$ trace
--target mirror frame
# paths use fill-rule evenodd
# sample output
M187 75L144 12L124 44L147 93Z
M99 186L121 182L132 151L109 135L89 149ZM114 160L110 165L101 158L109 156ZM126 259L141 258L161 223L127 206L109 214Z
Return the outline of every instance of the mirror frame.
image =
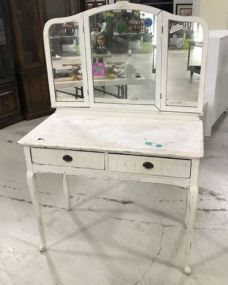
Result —
M87 78L86 57L84 37L83 28L83 13L67 17L52 19L48 21L45 25L44 30L44 42L45 52L47 67L48 80L50 93L51 102L51 106L55 108L58 107L89 107L89 98L87 90L87 83L88 79ZM82 80L82 84L84 92L84 101L57 101L55 87L54 82L54 78L52 64L50 45L49 34L49 30L52 25L57 24L61 24L65 23L74 22L74 21L78 23L79 27L79 35L80 41L79 39L80 53L81 60Z
M208 45L208 29L206 24L201 18L197 17L185 17L171 14L163 11L163 23L162 46L162 74L161 79L162 77L161 98L161 111L168 111L186 113L197 113L201 114L203 109L203 97L204 93L205 75ZM198 91L198 100L196 103L197 107L187 106L183 103L183 106L179 105L166 105L167 94L167 90L168 58L168 36L169 32L168 29L169 25L168 24L169 20L184 22L196 22L201 24L203 32L203 38L202 57L199 88Z
M144 111L148 113L155 111L156 112L162 111L163 112L202 114L206 63L208 44L208 29L206 23L200 17L187 17L174 15L156 8L139 4L135 4L125 1L121 1L114 4L107 5L91 9L76 15L60 18L53 19L46 22L44 29L44 43L50 94L52 107L89 107L94 109L111 110L127 110ZM89 17L95 14L111 10L123 10L121 9L143 11L149 13L153 13L157 18L157 37L156 66L155 97L155 104L124 104L102 103L94 101L92 69L91 50ZM169 106L166 104L167 88L167 81L168 45L168 21L170 20L189 22L193 22L195 21L201 24L203 29L203 53L201 69L201 74L197 107ZM79 28L81 63L83 79L84 101L57 101L54 85L54 80L52 68L52 63L50 50L49 33L49 28L54 24L58 24L71 22L76 21L79 26Z
M160 104L160 97L161 89L160 91L161 68L161 62L158 60L161 56L161 33L162 21L161 10L156 8L143 5L130 3L126 1L120 1L115 4L111 4L85 11L84 14L84 18L85 38L87 50L87 61L88 79L88 83L89 93L91 97L90 101L91 107L99 109L111 109L134 110L143 110L158 111ZM155 100L154 104L149 104L119 103L109 103L95 102L94 92L93 87L92 64L91 55L91 49L90 32L89 19L92 15L112 10L129 10L140 11L154 14L157 18L157 36L158 42L156 54L156 64L155 96Z

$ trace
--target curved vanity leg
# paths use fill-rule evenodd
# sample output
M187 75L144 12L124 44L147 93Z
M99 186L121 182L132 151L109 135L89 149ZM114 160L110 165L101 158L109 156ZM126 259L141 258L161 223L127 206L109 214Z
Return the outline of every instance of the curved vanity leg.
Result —
M189 214L189 208L188 204L190 197L189 199L190 195L190 192L188 188L187 191L186 204L185 219L184 223L185 227L187 227Z
M67 175L65 174L62 175L63 187L64 194L65 196L66 210L69 211L72 209L71 206L70 196L68 184L67 177Z
M31 197L34 209L38 227L39 235L40 235L41 243L40 252L42 252L46 250L46 243L44 229L43 221L41 211L39 202L38 197L37 188L36 186L35 175L32 171L28 170L27 173L27 181Z
M184 270L185 274L191 274L191 266L190 268L191 260L191 252L192 242L194 227L195 216L197 207L198 191L198 181L199 163L199 159L194 159L192 160L191 173L191 177L188 198L187 220L186 238L185 241L185 265Z

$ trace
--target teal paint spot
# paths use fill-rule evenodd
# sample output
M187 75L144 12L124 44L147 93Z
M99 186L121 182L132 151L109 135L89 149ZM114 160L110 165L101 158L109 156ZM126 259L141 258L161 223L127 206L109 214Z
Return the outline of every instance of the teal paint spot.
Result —
M153 144L153 142L147 141L145 141L145 145L147 145L152 146Z
M143 140L145 140L144 144L149 146L153 146L159 148L163 147L162 146L162 144L152 142L145 139Z
M156 147L160 147L158 148L162 147L162 144L156 144Z

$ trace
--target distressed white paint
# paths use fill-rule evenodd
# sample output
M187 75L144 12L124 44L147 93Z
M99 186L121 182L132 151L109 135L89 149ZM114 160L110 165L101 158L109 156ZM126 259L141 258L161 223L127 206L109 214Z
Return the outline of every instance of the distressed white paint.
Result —
M199 157L203 157L203 134L201 121L185 121L160 119L138 118L136 113L132 113L132 116L122 118L121 113L117 116L88 113L88 112L77 114L64 114L59 112L54 114L33 130L29 134L18 142L24 145L30 145L35 147L39 147L63 149L71 149L89 151L104 151L148 155L186 158ZM158 147L155 145L162 145Z
M66 210L69 211L71 210L71 206L70 193L68 183L67 176L68 175L62 174L63 190L65 197Z
M165 106L165 92L160 99L160 90L166 91L166 71L167 41L167 28L164 27L164 36L162 36L162 26L169 18L183 20L183 18L172 16L155 9L122 1L117 4L88 11L82 14L61 19L52 20L46 25L44 34L49 84L51 94L52 106L62 107L18 142L24 146L27 166L27 180L34 206L41 242L41 249L45 250L46 246L42 217L39 204L35 182L35 173L58 173L62 175L63 189L66 200L66 209L71 210L69 187L67 181L67 175L83 175L87 177L99 177L105 179L116 179L122 181L137 181L176 185L186 188L190 186L186 219L187 224L185 273L190 274L190 259L193 229L198 191L198 176L199 160L203 155L203 129L202 124L197 114L202 111L202 96L204 76L204 63L201 72L202 78L198 105L194 108L190 106ZM156 107L151 105L97 104L99 111L93 102L90 46L88 28L88 17L94 13L105 11L111 9L132 9L156 13L158 17L158 39L156 93L155 103ZM79 21L81 39L85 38L85 52L82 56L84 77L83 85L86 91L91 90L85 93L85 103L75 102L56 102L53 79L48 38L48 30L51 24L68 22L75 20ZM155 168L148 170L141 165L145 162L152 162ZM71 156L72 161L68 162L63 159L65 155ZM88 106L92 108L70 108L69 107L82 107ZM205 36L205 50L207 45L206 34ZM186 17L187 22L193 19ZM205 63L206 55L204 55L203 62ZM83 25L86 29L83 34ZM85 56L87 59L87 70ZM161 74L161 65L163 69Z
M109 154L108 159L109 157L109 170L112 171L122 172L135 173L140 173L150 175L162 176L173 177L177 177L190 178L190 168L191 162L190 160L170 159L153 157L139 156L129 155ZM146 169L142 164L146 162L149 162L153 164L153 169Z
M162 184L175 185L179 187L188 188L189 186L189 178L172 177L141 174L123 172L125 173L110 171L108 169L104 170L99 170L79 168L65 167L60 166L44 165L34 164L33 169L35 173L50 173L59 174L74 175L78 175L87 177L91 178L95 178L99 177L99 178L107 180L112 179L122 181L129 181L146 182L157 183Z
M192 240L193 236L194 226L195 215L197 207L198 191L198 181L199 163L199 159L193 159L192 162L191 173L192 177L191 177L188 197L187 216L187 228L186 232L185 249L185 266L184 270L186 274L191 274L191 266L190 268L191 260L191 256Z
M36 148L32 148L31 150L31 154L33 163L37 164L56 165L68 167L69 166L74 167L94 169L104 169L104 153L88 152L66 150L65 148L64 150L58 149ZM72 159L73 160L68 162L64 160L64 156L66 156L66 155L71 157Z
M38 231L40 236L41 242L40 250L41 252L46 250L46 242L44 228L43 220L41 212L41 210L38 197L38 193L37 189L36 184L35 174L33 170L33 166L32 164L30 151L29 147L25 147L24 150L27 168L27 182L30 193L30 194L32 201L36 219L37 221Z

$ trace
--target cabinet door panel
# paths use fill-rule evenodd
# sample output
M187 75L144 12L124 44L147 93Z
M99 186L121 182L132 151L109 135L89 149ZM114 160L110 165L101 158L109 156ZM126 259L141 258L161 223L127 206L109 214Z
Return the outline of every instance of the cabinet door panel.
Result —
M23 97L22 95L23 105L23 112L26 118L29 119L49 113L50 113L50 99L48 95L48 89L47 76L43 69L38 69L33 70L30 70L30 73L20 73L22 85L21 88L21 93L25 95Z
M17 111L18 107L17 103L17 99L13 91L14 90L9 90L11 91L7 91L0 93L0 115L3 115L11 113Z
M56 1L51 0L47 0L45 1L46 11L46 20L49 20L55 18L63 17L69 15L69 5L68 1L64 0L54 0Z
M14 42L12 27L10 20L10 13L8 4L8 0L1 0L0 3L0 128L2 128L17 122L21 120L20 110L18 97L17 86L15 81L14 58L13 47L14 49Z
M42 48L42 39L40 17L40 13L38 4L36 0L11 0L11 8L13 15L13 19L16 38L17 44L17 49L18 61L21 66L28 66L35 63L39 63L42 59L43 55Z
M5 82L11 80L15 77L14 73L14 69L12 53L12 40L11 33L12 33L10 24L9 23L9 13L6 1L0 1L0 83L4 81Z

